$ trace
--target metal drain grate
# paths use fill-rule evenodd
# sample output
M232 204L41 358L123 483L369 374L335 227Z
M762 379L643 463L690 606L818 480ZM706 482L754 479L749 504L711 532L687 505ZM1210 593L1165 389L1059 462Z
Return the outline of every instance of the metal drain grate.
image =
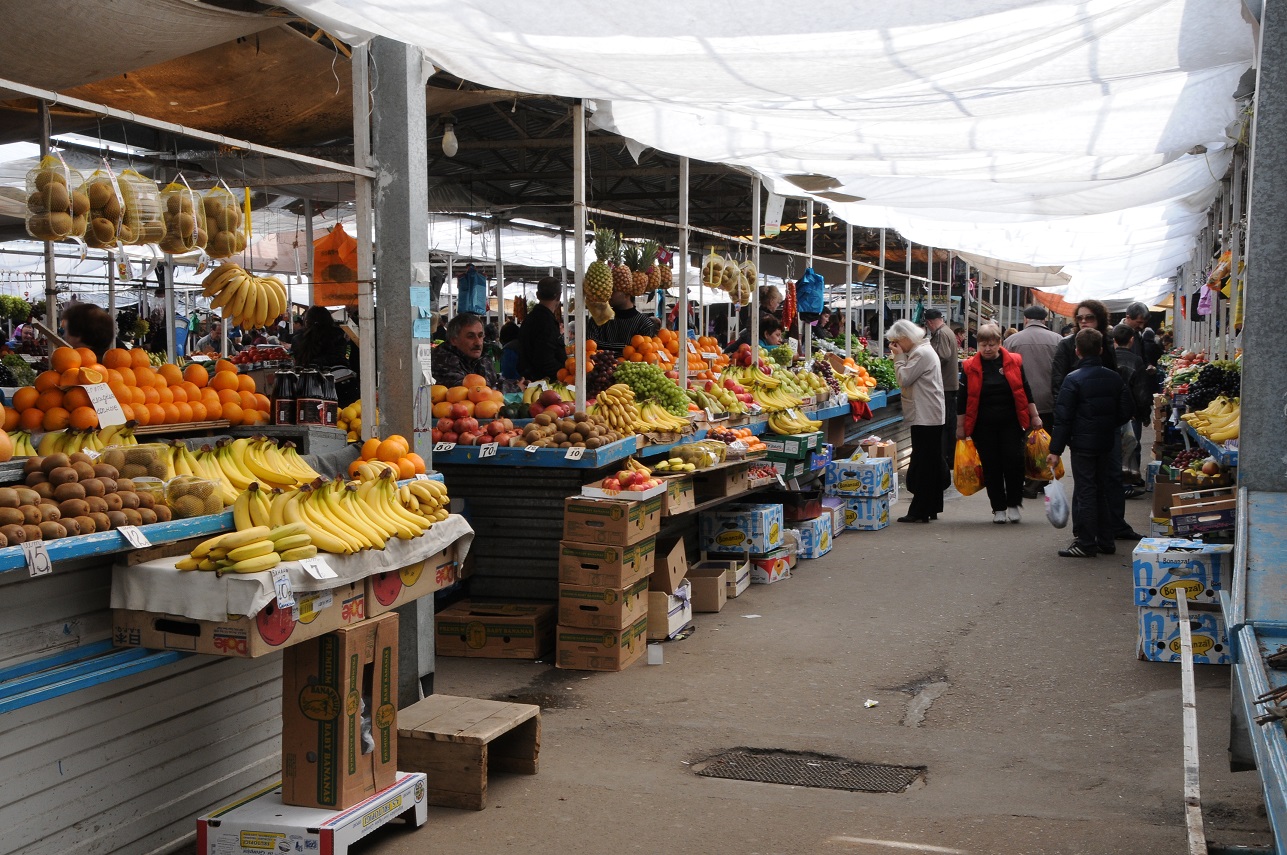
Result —
M911 767L858 762L809 754L780 751L756 751L737 749L713 756L694 768L699 776L807 787L882 793L901 793L926 771L926 767Z

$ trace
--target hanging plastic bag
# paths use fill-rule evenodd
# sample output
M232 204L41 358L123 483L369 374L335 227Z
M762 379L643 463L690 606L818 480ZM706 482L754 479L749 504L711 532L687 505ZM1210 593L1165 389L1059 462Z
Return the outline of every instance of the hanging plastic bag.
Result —
M132 169L127 169L119 175L117 180L122 201L123 215L119 236L123 245L139 245L160 243L165 233L159 191L155 182Z
M701 279L701 284L707 287L716 288L721 287L721 281L725 264L724 259L717 255L712 248L709 254L703 260Z
M1025 477L1033 480L1046 481L1055 480L1047 462L1047 457L1049 453L1050 435L1043 429L1036 429L1029 433L1025 443Z
M956 441L954 461L954 484L957 490L964 496L972 495L982 489L984 482L983 468L976 448L971 438Z
M356 306L358 293L357 284L357 241L347 233L338 223L331 231L314 242L314 300L317 305L343 305Z
M1058 481L1051 481L1044 487L1045 499L1045 510L1048 521L1056 528L1062 529L1067 526L1070 515L1070 506L1063 485Z
M206 249L208 255L215 259L227 258L245 250L247 242L241 207L235 195L225 186L221 185L210 189L203 194L202 201L208 234Z
M25 225L29 235L39 240L56 241L71 237L83 237L87 226L88 198L81 189L83 179L80 173L68 167L60 156L52 154L42 158L38 167L29 171L26 176L27 206Z
M810 267L806 269L804 273L796 283L797 301L797 310L803 320L807 322L817 319L824 307L825 283L824 278Z
M179 180L168 185L161 191L160 198L165 233L158 244L161 251L172 254L183 254L198 249L204 249L208 240L204 207L200 194L189 187L183 177L179 175Z
M116 247L121 237L120 233L124 214L124 205L115 176L104 160L104 166L91 174L79 190L85 195L89 204L87 229L85 235L86 244L92 248L106 249Z
M920 324L924 323L924 316L925 310L923 300L918 298L913 310L911 319L913 323Z

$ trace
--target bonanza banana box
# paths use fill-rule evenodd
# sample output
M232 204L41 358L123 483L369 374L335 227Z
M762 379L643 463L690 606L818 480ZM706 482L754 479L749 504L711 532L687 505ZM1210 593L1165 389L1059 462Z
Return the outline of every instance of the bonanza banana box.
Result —
M782 505L749 505L730 505L719 509L701 513L699 517L699 549L713 553L766 553L781 546L784 526Z
M456 559L454 550L450 548L401 569L380 572L366 578L366 596L367 616L372 617L392 610L417 598L431 594L459 581L462 577L462 563Z
M840 496L869 497L881 496L891 491L894 477L894 461L890 458L876 458L865 456L860 456L846 460L830 462L825 471L824 482L826 492L830 495Z
M567 540L560 541L558 577L559 582L574 585L624 588L653 572L656 553L656 537L651 537L630 546L617 546L581 543Z
M435 650L438 655L498 659L538 659L550 650L556 608L549 604L471 602L463 599L435 615Z
M843 510L846 530L871 531L887 528L890 522L890 494L880 496L863 498L846 498Z
M1174 608L1144 607L1139 609L1139 637L1138 658L1142 660L1173 663L1181 662L1181 643L1178 610ZM1224 623L1219 607L1197 603L1189 606L1189 618L1194 662L1198 664L1228 665L1233 663Z
M296 609L278 609L274 600L252 617L231 615L224 621L203 621L179 615L119 609L113 609L113 646L171 650L220 656L255 658L359 622L366 618L366 580L359 580L327 591L313 592L295 592Z
M607 545L628 546L659 533L663 497L658 495L653 498L641 501L610 500L571 496L565 499L563 539L573 541Z
M282 716L282 800L285 804L337 810L347 809L393 785L396 780L398 616L394 611L349 627L342 628L290 648L283 658ZM362 735L368 727L373 746Z
M831 518L830 514L825 514L810 520L799 521L793 527L799 534L800 540L799 559L812 559L819 558L831 551L832 543Z
M623 629L632 625L640 616L647 617L649 578L642 578L625 588L578 586L559 584L558 623L561 627L576 626L595 629Z
M1133 552L1133 570L1135 589L1135 605L1140 606L1158 606L1173 605L1182 590L1190 603L1216 603L1223 583L1232 568L1232 545L1207 543L1179 538L1143 538Z
M556 630L556 667L571 670L620 671L639 659L643 653L647 643L648 616L644 614L625 630L600 630L577 627L559 626Z

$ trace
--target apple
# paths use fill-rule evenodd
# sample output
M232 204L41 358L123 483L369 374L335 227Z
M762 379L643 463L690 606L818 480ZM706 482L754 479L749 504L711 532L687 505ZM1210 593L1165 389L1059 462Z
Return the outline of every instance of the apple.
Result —
M1201 472L1205 474L1213 476L1220 474L1220 467L1218 463L1213 460L1207 460L1202 463Z
M545 407L549 407L553 405L558 404L563 400L557 391L551 389L547 389L541 393L536 402Z
M544 412L545 408L538 402L534 402L529 405L529 413L532 418Z

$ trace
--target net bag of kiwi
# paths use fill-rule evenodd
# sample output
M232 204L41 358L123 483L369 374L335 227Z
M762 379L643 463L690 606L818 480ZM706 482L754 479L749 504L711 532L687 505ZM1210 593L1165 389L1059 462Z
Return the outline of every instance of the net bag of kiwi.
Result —
M208 240L205 212L201 194L191 189L181 175L178 181L170 183L160 192L160 202L165 233L157 244L163 252L171 254L182 254L206 247Z
M125 169L118 178L118 184L123 204L123 217L119 235L121 244L138 245L159 243L165 234L165 227L162 216L159 190L155 182L132 169Z
M228 258L245 250L247 243L244 219L240 205L232 192L225 186L217 186L205 192L202 196L202 202L207 231L209 236L205 249L210 257L216 259Z
M117 247L124 214L124 204L115 177L108 166L104 166L90 174L80 188L89 203L88 222L84 240L89 247L104 249Z
M66 165L60 155L52 154L42 158L39 165L28 172L26 177L27 205L25 224L28 234L36 239L50 241L84 237L88 223L89 199L80 187L84 181L82 174Z
M165 502L170 508L175 519L182 519L221 513L224 507L219 491L219 486L213 481L189 475L183 475L172 478L165 482Z
M110 446L104 449L99 458L101 462L115 467L123 478L131 479L148 477L164 479L173 475L173 471L167 468L169 450L166 445L158 443L147 443L134 446Z

